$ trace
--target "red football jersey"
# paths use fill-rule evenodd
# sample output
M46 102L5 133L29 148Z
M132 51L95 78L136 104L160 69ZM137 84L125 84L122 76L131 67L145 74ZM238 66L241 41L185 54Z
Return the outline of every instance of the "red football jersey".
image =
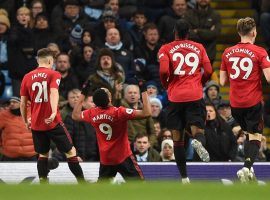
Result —
M81 119L85 121L90 123L96 130L97 140L99 148L100 158L100 162L105 165L116 165L121 163L128 157L133 153L130 148L130 144L128 140L127 123L128 119L134 119L135 113L133 109L121 107L117 108L112 106L107 109L102 109L98 107L89 109L82 112Z
M160 76L162 84L168 86L168 97L171 102L186 102L199 100L203 97L203 93L202 78L203 75L209 78L212 73L212 68L208 57L205 49L201 44L188 40L176 40L172 42L164 45L160 49L158 54L160 62Z
M31 129L39 131L44 131L53 129L56 125L62 121L59 111L57 109L57 114L53 122L49 124L45 124L45 119L51 115L50 92L50 88L58 88L60 83L61 77L60 73L50 69L42 67L39 67L24 76L21 86L20 95L28 97L31 102Z
M253 44L247 43L239 43L236 45L228 48L223 52L222 58L221 71L226 71L228 75L230 83L230 102L232 107L241 108L245 108L253 106L260 102L263 98L262 91L262 84L261 79L262 73L262 69L270 67L270 61L266 51L262 48Z

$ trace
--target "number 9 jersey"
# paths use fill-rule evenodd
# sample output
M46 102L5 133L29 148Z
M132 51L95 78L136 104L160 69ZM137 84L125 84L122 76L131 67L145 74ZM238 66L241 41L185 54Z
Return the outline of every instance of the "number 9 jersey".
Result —
M95 129L98 143L100 156L100 160L101 164L106 165L116 165L121 163L128 157L133 153L130 148L130 144L128 138L127 126L127 121L135 118L135 112L133 109L125 108L121 106L119 108L112 106L109 107L104 109L98 107L89 109L82 112L81 119L86 122L90 123Z
M237 45L227 48L224 52L222 56L221 71L226 71L228 75L230 83L230 103L232 107L237 108L246 108L251 107L257 104L263 100L262 89L262 84L261 80L262 74L262 69L270 67L270 61L266 51L262 48L253 44L247 43L238 43Z
M48 69L44 67L39 67L34 70L30 72L25 75L22 81L20 92L20 96L26 96L31 102L31 130L42 131L50 130L56 127L62 120L58 109L57 114L53 122L49 124L45 124L45 119L49 117L52 114L50 100L50 88L54 88L58 89L60 84L61 77L60 73L51 69Z
M202 44L194 42L190 40L176 40L172 42L164 45L160 49L158 55L160 63L160 77L162 85L166 88L168 88L168 97L171 102L185 102L196 101L203 98L203 91L202 80L208 80L212 73L212 69L211 64L208 57L205 49Z

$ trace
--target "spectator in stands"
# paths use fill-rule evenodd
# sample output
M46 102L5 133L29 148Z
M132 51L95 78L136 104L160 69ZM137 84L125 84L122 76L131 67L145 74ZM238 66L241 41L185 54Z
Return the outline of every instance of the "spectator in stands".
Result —
M172 133L169 129L165 128L163 128L160 132L158 136L157 135L158 139L158 147L160 148L156 149L160 152L161 151L161 147L162 141L168 139L172 140Z
M148 118L138 120L134 120L128 121L128 137L130 142L134 142L135 136L139 133L144 134L148 134L152 146L158 145L157 144L157 139L155 133L154 126L154 122L151 116ZM140 90L138 85L127 85L124 90L124 97L121 101L121 105L128 108L135 109L142 109L142 104L140 100Z
M166 43L170 42L174 40L174 36L173 31L174 25L177 19L179 19L183 17L187 10L187 4L186 0L173 0L170 7L165 10L166 14L161 17L158 23L159 30L160 32L160 36L162 43Z
M207 102L206 107L207 114L205 131L206 143L206 148L209 153L212 162L213 161L234 161L236 157L237 149L237 145L236 138L233 133L230 126L220 117L216 109L212 104L208 103Z
M159 42L159 34L158 29L156 25L152 23L149 23L144 26L143 32L144 36L139 46L135 49L134 54L135 59L136 57L136 62L138 65L137 61L142 63L138 66L143 66L138 73L145 81L154 80L158 84L158 88L161 89L161 85L159 77L159 64L157 54L161 46Z
M223 100L221 100L219 105L218 108L218 112L219 114L232 129L232 130L234 134L238 139L240 133L241 134L242 134L242 130L240 126L233 117L231 111L231 109L229 101Z
M35 20L37 15L38 15L38 14L43 12L44 13L46 12L46 8L44 3L43 0L33 0L30 5L31 15L32 19Z
M261 0L261 7L260 22L260 26L264 40L266 43L268 50L270 47L270 1L268 0Z
M12 22L15 17L16 10L14 10L15 6L15 0L1 0L0 3L0 8L5 10L7 12L7 16L9 16L9 18Z
M219 91L220 89L218 84L214 81L210 81L205 85L204 92L204 100L207 102L209 102L214 105L216 109L217 109L221 101L221 96L219 95Z
M161 132L160 122L156 121L154 121L154 129L156 137L158 138Z
M89 0L86 0L82 3L84 3L84 8L83 6L84 13L88 16L88 20L92 22L95 22L100 19L100 18L102 14L102 10L104 6L105 0L97 0L93 1Z
M64 121L69 114L72 113L74 107L77 102L78 102L80 94L81 94L81 91L78 89L73 89L68 92L67 100L67 104L62 108L60 112L61 114L62 120Z
M115 62L115 59L112 51L108 49L105 48L101 49L97 57L97 59L96 72L87 79L91 83L93 90L100 88L107 88L111 93L113 97L113 104L117 98L119 101L122 97L123 87L123 83L125 79L124 72L120 65Z
M82 86L85 81L86 81L88 77L96 73L96 68L95 64L96 60L96 55L93 46L89 45L84 45L83 49L82 47L82 52L79 53L83 55L81 57L80 55L80 60L78 60L78 64L74 64L73 66L75 66L75 72L77 76L79 81L79 85Z
M102 18L99 24L97 25L96 30L96 43L98 47L103 47L106 41L106 35L108 30L112 28L116 28L119 32L121 36L121 41L124 49L133 50L133 46L132 39L129 33L124 28L120 27L119 22L113 11L109 10L105 10L103 14L102 13Z
M221 30L221 20L220 16L210 5L211 0L197 0L197 4L195 8L188 11L185 15L185 19L189 22L191 30L190 31L189 37L190 39L203 44L206 49L209 58L212 64L214 62L216 54L216 45L217 39L220 34Z
M80 5L78 0L65 0L64 5L64 11L61 17L53 18L51 18L52 22L52 28L54 32L57 36L58 40L63 51L67 52L69 50L67 44L69 44L68 42L70 34L75 25L79 25L83 28L87 25L88 21L86 17L83 12L80 12Z
M27 7L22 7L17 10L17 20L15 25L11 28L8 41L8 61L9 75L12 80L12 85L13 95L18 96L20 95L20 88L22 79L24 75L35 68L37 64L35 57L34 44L33 35L33 31L30 26L30 11Z
M114 54L115 60L123 67L125 74L126 80L128 80L134 77L135 72L134 71L134 67L133 56L131 52L129 50L125 49L121 40L120 33L118 29L114 28L111 28L107 30L105 47L110 49Z
M134 153L138 162L157 162L161 161L161 158L159 154L156 150L152 148L149 140L149 136L146 134L142 134L140 133L136 135L134 142L135 153Z
M174 161L175 161L174 150L173 145L174 147L173 142L173 140L171 139L166 139L162 141L161 146L161 150L160 155L163 162Z
M9 99L10 104L8 109L0 111L0 133L1 137L0 142L0 153L3 154L1 161L37 161L37 154L34 149L32 135L31 131L27 129L22 119L20 111L20 98L14 96Z
M262 136L261 144L259 152L258 159L260 161L270 161L270 150L267 146L267 141L265 136Z
M158 98L161 102L164 108L165 107L166 107L168 103L167 94L166 92L163 92L162 96L161 94L159 94L160 89L159 91L158 84L153 80L151 80L145 83L146 90L150 98Z
M70 90L77 88L79 88L79 83L77 78L72 72L70 69L71 68L70 63L69 56L65 53L59 53L56 59L56 69L61 75L62 76L61 81L59 87L60 101L65 104L68 102L66 101L62 101L67 99L67 95ZM60 105L60 107L62 106L64 105Z
M49 22L48 17L45 13L40 13L36 15L34 24L33 33L33 38L35 46L35 52L42 48L44 48L50 43L56 42L55 41L54 35L52 32L49 26Z
M93 30L89 28L87 28L83 30L82 37L82 43L83 47L85 45L93 45L91 46L96 47L95 38L95 34Z
M7 11L3 9L0 9L0 70L6 70L7 68L8 55L7 52L7 46L8 34L10 27L10 22L9 20Z
M161 128L165 128L166 126L166 115L164 111L162 109L162 105L161 101L157 98L153 97L155 98L150 98L151 109L152 111L152 116L153 120L160 122L160 124Z
M142 10L138 10L134 13L133 17L133 21L134 23L131 27L129 32L133 40L134 48L136 49L137 46L139 46L141 41L142 41L143 37L143 30L144 26L147 22L147 19L144 11Z

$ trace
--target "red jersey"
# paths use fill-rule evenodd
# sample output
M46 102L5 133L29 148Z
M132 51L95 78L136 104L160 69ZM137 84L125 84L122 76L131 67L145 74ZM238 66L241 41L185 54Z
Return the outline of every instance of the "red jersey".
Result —
M31 129L39 131L44 131L53 129L58 124L62 121L59 111L57 109L57 114L53 122L49 124L45 124L45 119L49 117L52 114L50 100L50 88L58 88L60 83L61 78L61 74L51 69L46 68L42 67L39 67L34 70L26 74L23 79L21 86L20 95L28 97L31 102Z
M260 102L263 98L262 91L262 84L261 79L262 73L262 69L270 67L270 61L266 51L262 48L250 43L238 43L237 45L227 48L224 52L222 56L222 62L220 70L222 71L226 71L229 77L230 85L230 102L232 107L241 108L245 108L253 106Z
M102 109L98 107L95 108L91 108L87 110L82 112L81 119L85 121L90 123L96 130L97 140L99 148L100 158L100 162L105 165L116 165L121 163L128 157L132 154L130 147L130 144L128 139L127 124L128 119L134 119L135 113L133 109L121 107L117 108L112 106L106 109Z
M203 94L202 77L203 76L209 79L212 73L212 68L208 57L205 49L201 44L188 40L176 40L172 42L164 45L160 49L158 54L160 62L160 75L161 81L164 87L168 87L168 97L171 102L184 102L195 101L203 98Z

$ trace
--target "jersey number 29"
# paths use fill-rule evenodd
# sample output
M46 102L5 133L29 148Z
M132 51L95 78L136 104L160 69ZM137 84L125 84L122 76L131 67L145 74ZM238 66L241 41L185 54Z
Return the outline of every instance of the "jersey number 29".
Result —
M193 75L196 70L199 64L199 58L197 54L193 53L188 53L185 57L182 53L176 52L178 53L174 53L172 58L174 62L179 60L179 62L176 69L174 71L174 75L185 75L186 73L186 71L182 70L183 65L186 64L187 66L192 68L188 74L189 75Z
M37 90L37 94L35 100L34 99L35 103L49 102L48 101L48 96L47 85L47 81L42 81L41 83L39 82L34 82L32 85L32 89L33 91Z

